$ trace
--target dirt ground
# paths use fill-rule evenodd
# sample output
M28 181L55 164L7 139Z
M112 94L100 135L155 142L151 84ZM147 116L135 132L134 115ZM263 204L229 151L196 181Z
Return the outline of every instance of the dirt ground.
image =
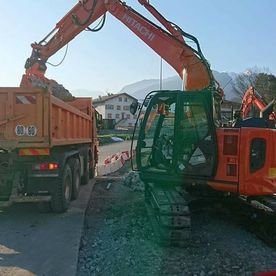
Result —
M77 275L195 275L199 276L210 275L254 275L258 272L276 269L276 249L267 246L253 234L249 232L231 216L210 208L203 209L199 212L192 213L192 238L183 248L165 247L156 243L155 237L148 219L144 204L143 192L124 185L124 181L119 179L127 173L128 167L114 174L116 180L105 179L97 182L92 193L88 210L79 254L78 271Z

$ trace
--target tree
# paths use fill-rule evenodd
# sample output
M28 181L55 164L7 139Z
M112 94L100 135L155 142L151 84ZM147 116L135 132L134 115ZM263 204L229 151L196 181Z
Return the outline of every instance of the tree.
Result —
M263 102L268 104L274 99L276 99L276 76L270 73L268 69L261 69L257 67L253 67L255 68L248 69L243 73L239 75L235 78L233 87L238 97L243 98L244 94L250 86L253 86L256 92L260 95ZM259 117L261 111L257 107L253 105L250 112L250 116ZM276 110L276 101L273 109Z
M258 75L261 74L266 74L270 71L266 68L252 67L254 68L249 68L245 70L245 72L240 74L235 78L233 88L238 97L242 98L246 90L251 86L256 87L256 80Z
M268 103L274 99L275 97L276 99L276 76L275 76L271 74L261 73L256 76L255 84L255 88L263 97L267 103Z

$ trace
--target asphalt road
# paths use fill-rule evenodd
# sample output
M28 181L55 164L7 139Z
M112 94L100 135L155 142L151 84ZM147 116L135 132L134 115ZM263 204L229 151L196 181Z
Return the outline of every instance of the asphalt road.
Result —
M65 214L40 214L34 204L18 204L6 209L0 209L0 275L24 276L27 275L51 275L49 276L75 275L76 271L79 249L79 245L83 227L85 210L95 181L91 181L86 186L82 186L79 198L71 203L70 209Z

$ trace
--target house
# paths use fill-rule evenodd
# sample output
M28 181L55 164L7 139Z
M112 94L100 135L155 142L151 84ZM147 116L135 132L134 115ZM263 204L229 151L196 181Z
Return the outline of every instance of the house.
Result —
M120 93L118 94L109 94L106 96L101 96L93 101L93 104L97 111L102 115L103 119L111 119L115 120L116 124L116 127L134 127L136 120L137 116L130 113L130 106L133 101L137 101L138 100L134 97L126 93Z

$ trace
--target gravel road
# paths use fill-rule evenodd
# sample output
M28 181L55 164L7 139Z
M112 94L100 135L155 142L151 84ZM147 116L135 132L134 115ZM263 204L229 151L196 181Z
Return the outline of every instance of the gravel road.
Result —
M234 217L214 208L209 208L192 214L192 227L193 231L192 238L184 248L170 248L159 246L155 241L151 226L148 220L143 201L143 193L125 186L123 181L117 179L126 173L127 169L123 167L123 171L113 174L118 178L111 180L106 179L97 181L92 194L86 216L85 225L79 254L78 271L77 275L195 275L199 276L210 275L253 275L258 272L276 269L276 249L269 247L238 223Z

